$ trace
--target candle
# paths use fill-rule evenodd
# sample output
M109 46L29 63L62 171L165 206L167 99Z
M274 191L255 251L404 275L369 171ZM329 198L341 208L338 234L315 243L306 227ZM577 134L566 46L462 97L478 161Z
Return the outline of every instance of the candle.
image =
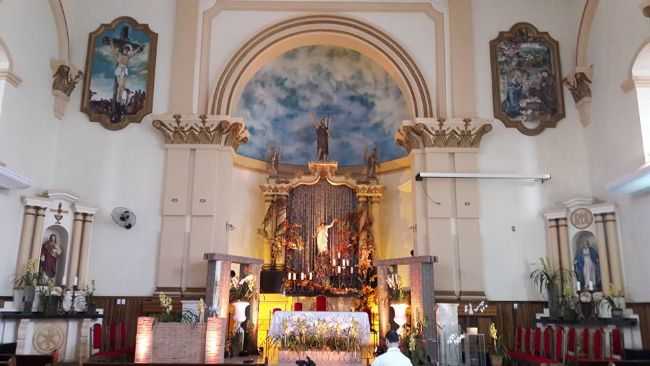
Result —
M338 259L342 258L341 257L341 255L340 250L337 254Z
M577 281L576 284L577 290L578 292L581 291L581 285L580 281Z
M588 282L588 289L589 291L593 291L594 288L593 283L591 280L589 281Z
M339 266L337 266L337 273L340 274L341 272L341 267Z
M313 272L310 272L309 275L309 280L312 280L313 278Z
M301 280L304 280L305 278L305 273L303 272L301 272L301 277L300 275Z
M354 267L350 267L350 274L353 274L354 272Z
M333 259L332 262L332 266L336 266L336 259Z
M74 279L74 286L78 286L78 276L75 276Z

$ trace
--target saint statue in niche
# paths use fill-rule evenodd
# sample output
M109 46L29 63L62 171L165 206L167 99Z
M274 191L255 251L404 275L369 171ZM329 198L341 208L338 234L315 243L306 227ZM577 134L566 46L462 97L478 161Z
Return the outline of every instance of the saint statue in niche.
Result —
M576 279L580 282L582 288L592 291L597 291L602 290L599 255L597 250L594 246L595 238L590 232L583 232L578 235L576 242L576 249L574 257L574 267L576 275Z
M328 159L329 126L330 122L329 118L321 118L318 124L314 124L314 128L316 129L317 143L317 159L320 161L327 161Z
M319 253L327 252L328 248L329 229L333 227L337 220L335 219L329 224L321 223L317 229L317 249Z
M49 280L54 280L56 275L58 257L62 254L62 250L58 242L56 234L50 234L47 240L43 243L41 251L40 264L40 273L43 278Z

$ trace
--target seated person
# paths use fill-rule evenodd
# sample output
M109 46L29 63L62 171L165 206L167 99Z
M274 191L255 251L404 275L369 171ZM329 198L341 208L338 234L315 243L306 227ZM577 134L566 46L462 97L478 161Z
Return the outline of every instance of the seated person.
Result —
M377 357L372 364L372 366L413 366L409 358L408 358L402 354L399 348L399 336L396 331L391 330L386 334L387 351L383 354Z

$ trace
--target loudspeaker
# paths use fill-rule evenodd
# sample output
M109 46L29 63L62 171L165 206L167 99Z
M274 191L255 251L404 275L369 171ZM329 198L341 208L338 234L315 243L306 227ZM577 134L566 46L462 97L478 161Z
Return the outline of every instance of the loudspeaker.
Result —
M260 293L282 293L283 282L285 277L285 272L280 270L268 269L264 269L261 271L260 286Z

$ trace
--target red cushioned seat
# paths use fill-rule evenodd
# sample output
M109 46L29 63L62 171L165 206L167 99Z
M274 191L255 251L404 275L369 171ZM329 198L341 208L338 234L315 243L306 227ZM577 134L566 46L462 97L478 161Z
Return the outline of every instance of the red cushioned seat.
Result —
M316 297L316 311L326 311L327 309L327 299L324 295L320 295Z

